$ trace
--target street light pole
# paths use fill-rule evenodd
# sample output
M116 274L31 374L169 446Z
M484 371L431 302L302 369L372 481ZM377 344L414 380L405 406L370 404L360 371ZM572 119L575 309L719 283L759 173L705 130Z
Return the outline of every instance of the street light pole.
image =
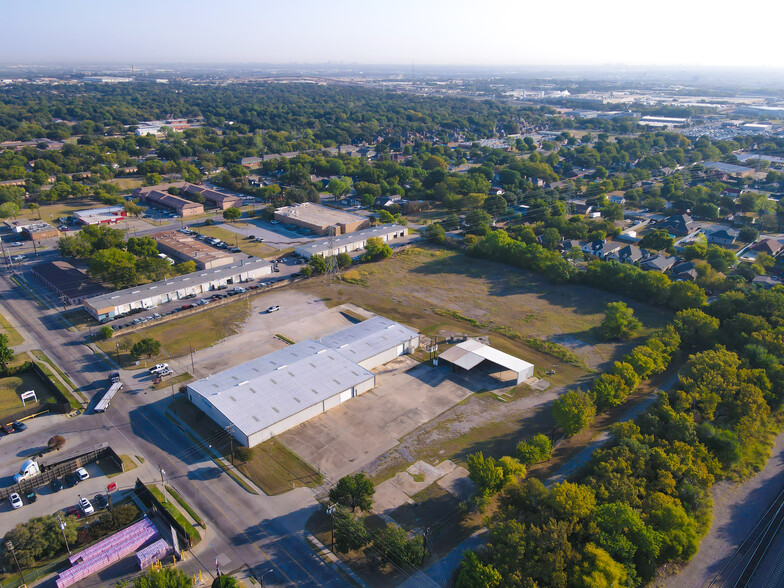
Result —
M122 368L120 361L119 342L116 342L116 350L118 367L121 368Z
M265 572L262 573L260 579L260 586L264 587L264 576L274 571L274 570L275 569L271 568Z
M167 502L166 495L164 478L165 474L165 472L163 468L158 468L160 469L161 477L162 489L164 501L165 504Z
M57 518L59 522L59 525L62 532L65 544L68 551L69 555L71 555L71 551L67 540L65 532L66 524L62 519L58 513Z

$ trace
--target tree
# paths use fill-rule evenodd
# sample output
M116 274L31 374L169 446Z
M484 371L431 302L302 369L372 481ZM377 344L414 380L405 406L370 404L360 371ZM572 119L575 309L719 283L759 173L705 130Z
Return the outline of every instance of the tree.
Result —
M137 274L143 276L152 281L158 281L164 279L171 270L169 262L162 258L157 256L153 257L144 257L136 259L135 266Z
M351 178L344 176L337 178L333 178L329 183L326 190L337 198L339 198L349 193L352 186L352 182Z
M374 552L378 554L383 561L387 561L398 567L418 567L424 562L424 540L421 534L408 539L406 531L392 522L376 533L373 543Z
M162 177L157 173L150 173L145 176L144 183L145 186L154 186L160 184L162 181Z
M441 244L445 242L446 237L444 227L438 223L432 223L426 227L423 233L424 239L430 242Z
M138 283L138 276L136 268L136 257L131 253L115 248L110 248L95 252L89 262L88 267L88 271L90 275L104 281L112 283L118 288L124 288Z
M104 325L99 329L98 336L102 339L108 339L113 336L114 330L108 325Z
M388 210L382 209L378 212L378 219L380 223L385 224L395 223L397 219L396 216L391 213Z
M586 393L578 390L570 390L563 394L553 402L553 415L557 424L562 430L566 436L571 437L589 425L593 420L596 414L596 408L594 403Z
M130 237L126 243L126 247L127 251L138 257L157 257L159 252L157 246L157 242L152 237Z
M192 273L196 271L196 265L195 261L185 261L174 265L173 268L176 274L181 275Z
M336 550L341 553L346 553L353 550L359 550L370 542L370 534L363 521L357 518L343 508L337 508L333 511L334 527L335 534L334 538Z
M234 450L234 455L240 462L245 463L253 459L254 453L253 448L243 447L245 446L238 445Z
M607 305L605 313L605 318L599 328L602 335L605 340L610 340L617 339L626 340L634 336L641 326L640 321L635 318L633 311L630 307L623 302L612 302Z
M233 576L222 574L215 578L211 584L211 588L241 588L239 583Z
M362 471L353 475L349 475L345 476L338 481L335 487L330 490L329 495L331 501L340 504L353 511L357 508L363 511L369 510L372 505L372 500L375 490L372 482Z
M325 273L327 270L327 263L325 258L320 254L312 255L309 261L309 265L311 269L313 274L317 275Z
M165 567L158 570L152 569L136 579L133 584L133 588L192 588L193 582L192 577L179 569L172 567Z
M759 237L759 232L753 227L748 225L743 227L739 230L739 234L738 239L743 242L750 243L757 240Z
M238 220L243 215L240 209L236 207L230 207L223 211L223 218L228 221L232 222Z
M51 451L59 450L65 446L66 442L65 438L60 435L55 435L48 440L47 444L47 448Z
M491 216L496 217L505 213L508 205L506 199L500 195L492 195L486 198L482 206L485 211Z
M638 244L640 248L657 251L668 250L674 246L674 240L666 230L662 229L654 229L649 232L642 238Z
M536 434L527 441L521 442L517 445L516 451L519 459L524 465L531 465L549 460L552 453L552 444L549 438L545 435L541 434Z
M10 202L6 202L0 205L0 217L5 218L11 217L16 218L20 211L20 207L16 203Z
M23 567L32 567L35 563L51 559L66 549L62 531L59 526L58 520L52 514L40 517L35 517L24 523L19 524L7 533L3 539L12 541L19 564ZM64 530L66 538L71 546L75 543L77 536L77 526L75 517L69 516L65 518L66 526ZM14 566L14 562L8 550L4 550L3 559L6 568L11 570Z
M138 358L146 354L148 358L159 354L161 346L160 342L150 337L147 337L142 339L133 345L130 352L133 357Z
M573 578L575 586L579 588L628 588L633 585L629 580L628 572L622 564L614 560L608 552L592 543L587 543L583 551L584 558Z
M124 210L127 214L132 215L137 218L143 211L143 207L139 206L138 201L126 201L123 205Z
M376 261L388 258L392 253L391 247L379 237L371 237L366 240L365 251L360 258L361 261L366 262Z
M708 315L699 309L693 308L680 311L676 314L672 324L680 337L684 347L710 347L714 341L719 327L719 319Z
M596 506L595 491L587 485L564 481L553 486L546 501L559 519L567 520L573 523L587 519L591 516Z
M7 371L7 365L13 361L15 357L13 349L9 346L9 342L7 334L0 334L0 365L2 365L3 371Z
M496 588L502 585L503 576L490 564L483 564L475 551L466 551L462 561L456 583L456 588Z
M348 267L352 265L353 261L348 253L340 252L335 258L338 268L342 269Z

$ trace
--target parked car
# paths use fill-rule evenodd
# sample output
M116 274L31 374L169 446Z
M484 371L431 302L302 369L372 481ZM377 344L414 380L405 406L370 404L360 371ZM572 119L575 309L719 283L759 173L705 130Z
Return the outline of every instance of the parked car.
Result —
M232 247L230 250L230 252L235 253L237 253L241 252L241 249L237 247Z
M72 506L65 509L65 512L66 516L72 516L78 519L82 518L83 514L80 508L76 506Z
M19 432L27 430L28 426L22 422L20 421L15 421L12 423L15 430L15 431Z
M61 480L56 477L52 479L51 483L51 487L54 492L58 492L63 489L63 484Z
M193 308L194 305L192 304L187 304L189 305L184 305L180 307L180 310L187 310L191 308Z
M9 496L9 500L12 509L17 509L23 506L22 500L18 493L13 493Z
M270 307L265 311L268 313L276 312L276 311L280 310L280 307L277 305L275 305Z
M98 494L94 496L93 501L95 507L100 510L107 508L108 504L107 498L102 494Z
M218 290L225 290L229 287L226 285L220 285L219 287L218 285Z
M14 432L14 428L13 424L12 425L11 423L0 426L0 432L4 433L4 434L8 435Z
M86 498L81 498L79 501L79 506L82 511L86 515L92 514L95 512L93 507L90 501Z
M197 305L201 306L202 305L208 304L208 299L202 299L197 302Z
M89 479L89 473L82 467L75 469L75 474L78 476L80 481L83 481Z
M156 371L162 369L167 368L169 367L167 363L159 363L161 364L157 364L148 370L150 371L148 372L152 373Z
M162 370L156 374L159 378L161 378L170 375L174 373L170 368L166 368L168 369Z
M275 224L279 224L279 221L273 219L273 220L270 221L270 224L277 225Z
M79 484L80 481L78 476L74 473L71 473L64 477L65 483L65 485L69 488L73 487Z
M192 293L185 296L184 299L192 299L196 297L198 295L194 293Z
M25 496L25 499L31 504L37 501L37 495L34 490L30 490Z

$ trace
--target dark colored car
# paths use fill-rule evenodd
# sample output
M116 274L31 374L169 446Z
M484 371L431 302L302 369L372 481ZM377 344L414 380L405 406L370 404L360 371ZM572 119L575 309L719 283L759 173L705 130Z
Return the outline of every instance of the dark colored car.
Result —
M27 425L22 422L18 421L13 421L13 425L16 431L19 432L27 430Z
M52 479L51 483L51 487L54 492L58 492L63 488L63 484L61 480L56 477Z
M68 488L73 487L79 484L80 481L78 476L74 473L69 473L65 478L65 483Z
M108 505L108 501L104 494L98 494L94 496L93 503L96 509L100 510L101 509L105 509Z
M80 508L76 506L70 506L72 507L68 507L65 511L66 516L73 516L78 519L78 518L82 518L83 514Z
M29 503L33 503L37 501L37 494L33 491L31 490L30 492L25 495L25 497L28 502Z

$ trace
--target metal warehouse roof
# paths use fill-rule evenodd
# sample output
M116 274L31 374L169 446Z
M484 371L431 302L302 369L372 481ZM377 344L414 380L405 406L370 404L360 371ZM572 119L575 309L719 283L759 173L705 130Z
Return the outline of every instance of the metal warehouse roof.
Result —
M520 359L484 344L477 340L469 339L450 348L440 354L438 358L449 362L463 369L470 370L486 360L513 371L520 373L534 366Z
M754 168L742 166L720 162L705 162L701 165L706 168L716 169L723 172L728 173L741 173L754 171Z
M195 286L230 277L243 273L269 270L263 273L271 273L271 264L263 259L251 259L238 264L234 264L213 269L203 270L144 285L126 289L91 298L85 301L92 307L97 309L126 304L154 296L170 293L191 286Z
M314 340L306 340L187 385L189 389L203 397L225 416L240 430L248 436L353 387L374 377L371 372L361 367L335 350Z
M364 241L372 237L378 237L398 232L406 229L402 225L394 224L388 224L384 225L378 225L374 227L332 237L323 238L312 242L297 246L296 249L302 250L306 250L312 255L317 254L350 244Z
M325 336L319 339L321 343L337 351L346 357L358 363L403 343L405 343L418 336L416 332L400 324L380 316L376 316L350 326L330 335Z

